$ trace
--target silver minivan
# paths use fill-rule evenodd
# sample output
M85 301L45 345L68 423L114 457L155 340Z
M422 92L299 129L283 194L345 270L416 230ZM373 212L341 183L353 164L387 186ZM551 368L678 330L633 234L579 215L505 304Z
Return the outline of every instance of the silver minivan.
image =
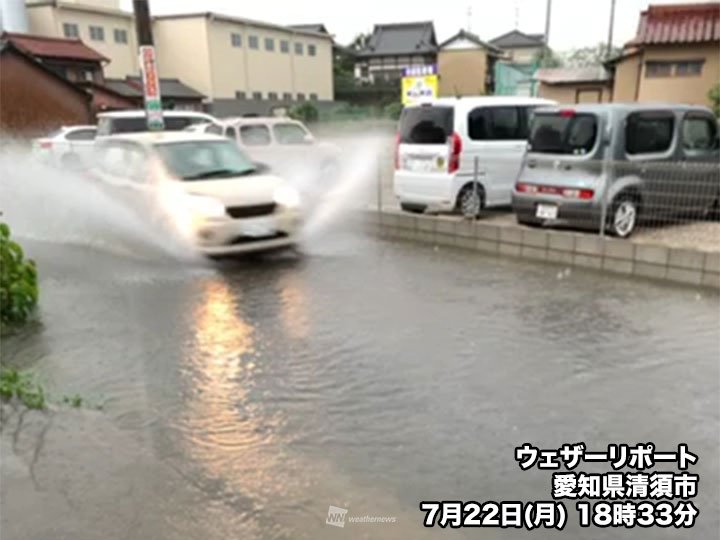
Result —
M530 225L564 225L597 231L604 223L608 231L620 237L630 236L641 219L664 219L668 216L692 212L717 212L720 193L720 147L717 121L709 109L700 106L643 104L587 104L536 110L531 124L527 154L512 196L512 204L519 223Z

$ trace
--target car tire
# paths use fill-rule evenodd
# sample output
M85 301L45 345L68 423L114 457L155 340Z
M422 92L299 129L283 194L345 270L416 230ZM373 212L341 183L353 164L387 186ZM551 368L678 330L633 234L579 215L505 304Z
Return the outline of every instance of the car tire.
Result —
M613 200L609 217L609 229L611 234L619 238L629 238L633 233L637 226L639 215L639 203L638 198L630 194L621 194Z
M412 204L404 203L400 203L401 210L410 213L419 214L423 214L427 208L425 206L421 206Z
M456 205L456 211L465 217L475 219L479 218L485 205L485 196L484 189L478 184L468 184L462 188L457 198Z

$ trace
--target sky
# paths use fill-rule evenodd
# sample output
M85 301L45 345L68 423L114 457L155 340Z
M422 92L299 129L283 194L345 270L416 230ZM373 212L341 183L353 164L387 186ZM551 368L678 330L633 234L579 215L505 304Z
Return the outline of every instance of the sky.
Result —
M409 22L430 20L434 22L437 39L440 43L463 28L469 29L482 39L489 40L515 28L527 33L544 33L547 0L414 0L300 0L150 0L152 14L183 13L209 11L281 24L323 23L341 44L347 44L360 32L371 32L375 23ZM559 52L607 41L611 0L552 0L552 10L550 34L550 46ZM650 4L677 3L691 3L696 0L617 0L613 44L620 46L634 37L640 12ZM121 0L124 8L131 9L132 0Z

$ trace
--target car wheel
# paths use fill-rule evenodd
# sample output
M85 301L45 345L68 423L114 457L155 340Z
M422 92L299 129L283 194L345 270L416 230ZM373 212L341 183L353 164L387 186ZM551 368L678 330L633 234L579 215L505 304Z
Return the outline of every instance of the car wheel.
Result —
M639 214L639 209L637 200L633 197L629 195L620 195L613 203L610 218L610 230L612 234L620 238L627 238L631 236L637 225Z
M426 208L424 206L412 205L414 204L401 203L400 206L403 211L416 214L420 214L424 213Z
M481 186L471 184L464 187L458 196L456 205L457 209L464 217L473 218L478 218L480 215L484 206L484 191Z

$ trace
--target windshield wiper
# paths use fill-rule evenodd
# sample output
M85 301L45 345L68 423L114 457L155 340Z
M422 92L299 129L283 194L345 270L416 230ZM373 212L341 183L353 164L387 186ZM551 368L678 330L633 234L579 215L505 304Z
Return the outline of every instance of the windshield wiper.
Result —
M182 177L185 180L194 180L214 178L219 178L246 175L252 173L256 169L251 168L242 170L228 169L216 169Z

